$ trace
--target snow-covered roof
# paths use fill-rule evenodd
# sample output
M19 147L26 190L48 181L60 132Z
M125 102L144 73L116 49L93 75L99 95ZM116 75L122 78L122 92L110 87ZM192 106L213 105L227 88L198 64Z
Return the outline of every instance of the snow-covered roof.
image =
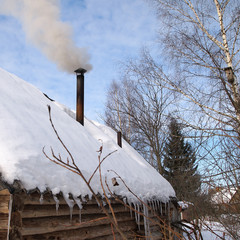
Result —
M226 187L228 188L223 188L215 193L212 197L211 199L213 203L218 204L226 204L230 202L235 193L236 193L237 189L233 187Z
M177 202L179 206L182 210L188 209L186 208L189 208L190 205L193 205L193 203L186 201L179 201Z
M60 153L63 160L69 157L58 140L50 124L47 105L51 105L52 119L54 124L61 138L75 159L77 164L87 179L90 177L98 165L98 150L103 142L103 157L113 151L118 150L106 159L101 166L103 179L107 178L110 183L114 176L114 172L108 172L108 170L114 170L121 176L132 191L144 200L154 198L163 201L168 201L170 196L174 197L175 193L171 185L130 146L124 140L122 149L116 144L116 133L110 128L98 123L89 120L85 118L85 125L83 126L70 116L69 113L74 117L74 113L65 107L50 100L44 96L42 92L30 84L0 68L0 172L4 180L10 184L15 180L20 180L25 189L29 190L37 188L42 192L49 188L55 194L61 192L66 195L70 192L74 197L81 196L91 195L86 185L79 176L52 162L45 157L42 151L44 146L47 153L51 156L51 146L56 154ZM113 186L109 184L116 194L127 197L130 201L135 201L132 195L119 180L119 186ZM91 181L91 185L94 191L102 194L98 172Z

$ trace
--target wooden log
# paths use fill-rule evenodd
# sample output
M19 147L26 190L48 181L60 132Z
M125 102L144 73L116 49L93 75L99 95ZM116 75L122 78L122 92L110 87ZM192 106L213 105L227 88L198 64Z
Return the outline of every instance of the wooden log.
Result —
M10 196L10 194L8 190L9 189L5 189L0 191L0 196L6 196L4 195L9 196Z
M16 232L19 230L26 240L29 239L57 239L59 236L59 239L93 239L97 236L103 239L107 239L108 236L112 237L111 228L109 228L109 221L105 219L100 220L94 223L89 221L93 220L99 217L105 217L95 200L90 200L86 203L83 203L83 208L81 211L82 221L86 223L79 224L79 209L77 205L74 206L72 216L73 219L70 225L70 210L64 198L60 195L58 196L59 206L58 212L56 209L56 203L51 192L49 192L43 195L43 199L41 199L41 195L39 192L35 192L28 195L24 193L18 194L14 197L14 202L21 202L18 204L14 204L14 212L18 212L21 216L22 224ZM117 215L122 213L124 214L118 219L121 224L125 223L133 227L128 231L135 231L137 226L134 220L130 216L129 210L115 200L111 200L114 211ZM95 228L104 228L107 224L106 232L99 235L92 234ZM162 211L165 216L169 212L163 203L162 206ZM73 236L79 236L79 232L84 234L80 238L76 238ZM141 217L141 229L145 228ZM85 237L83 229L87 229L86 238ZM152 228L156 224L151 224ZM91 233L87 232L90 228ZM129 226L125 226L127 230Z
M34 218L52 216L69 216L70 214L70 209L68 205L60 205L57 211L55 205L48 205L42 204L44 205L26 205L24 206L24 210L22 212L22 218ZM83 208L81 209L81 213L84 214L102 213L102 209L98 207L98 205L94 204L96 205L83 205ZM114 212L118 213L119 212L126 212L126 210L124 206L120 205L116 205L115 207L114 205ZM79 214L79 207L76 205L74 205L73 210L73 214Z
M13 211L15 212L12 212L11 219L11 225L10 223L11 227L15 226L13 227L17 227L21 228L22 226L22 222L21 213L17 211Z
M65 225L64 227L46 228L41 227L40 229L39 227L28 229L23 229L22 234L25 238L27 236L44 235L55 235L59 236L58 232L67 232L78 231L78 230L82 232L85 230L90 230L94 232L96 228L105 228L104 225L105 224L109 225L109 222L107 221L102 221L100 225L92 224L82 224L82 227L76 226L66 227ZM123 221L129 225L127 226L133 226L128 229L129 230L135 230L136 226L135 222L133 221ZM93 237L99 235L95 234L97 235L93 235Z
M0 230L4 230L8 229L8 219L4 219L0 220Z
M46 229L50 229L50 231L57 231L56 229L60 230L66 228L74 229L93 225L99 225L109 223L109 221L104 214L93 214L91 215L82 215L81 218L81 222L80 224L79 216L77 215L72 216L72 220L70 222L70 218L65 216L57 217L36 218L32 219L27 219L23 220L23 227L24 231L29 231L26 229L39 228L44 228L44 231L48 232L49 230ZM120 221L133 221L133 220L128 214L124 213L119 213L121 214L116 214L117 220Z
M10 195L0 195L0 202L8 202L10 199Z
M45 239L55 239L68 240L89 239L101 237L106 236L112 236L112 230L110 224L106 224L106 225L97 226L81 228L81 229L66 230L55 232L44 234L37 234L23 237L24 240L40 239L44 240ZM123 230L121 231L127 232L127 233L136 228L136 225L134 221L130 221L132 222L123 222L119 223L119 227Z
M0 193L0 234L1 232L0 236L4 235L5 236L7 232L8 226L8 221L9 207L9 203L10 195L8 191L9 190L1 190ZM7 239L5 238L0 238L1 239Z
M9 209L9 202L0 202L0 214L8 214L9 210L8 207Z
M5 239L3 240L7 239L7 231L1 231L0 229L0 239Z
M0 223L1 221L1 220L8 219L8 213L0 213Z
M126 236L128 240L144 239L145 238L140 238L140 235L138 239L136 233L137 232L131 231L125 231L124 233ZM113 235L111 234L112 235L107 235L98 237L88 238L90 240L90 239L93 240L113 240ZM122 240L122 236L118 233L114 231L114 234L115 240ZM142 236L144 236L143 234Z
M22 211L24 207L24 202L27 195L24 193L18 193L20 194L15 194L11 195L13 196L13 202L12 209L13 213L15 211Z
M19 232L19 228L12 227L14 228L11 228L9 235L9 239L12 240L22 240L23 239L20 230Z
M22 192L20 192L12 195L12 200L13 198L12 205L11 220L10 224L9 239L14 240L22 240L21 231L22 226L22 222L21 211L23 210L24 206L24 200L26 196L26 194Z

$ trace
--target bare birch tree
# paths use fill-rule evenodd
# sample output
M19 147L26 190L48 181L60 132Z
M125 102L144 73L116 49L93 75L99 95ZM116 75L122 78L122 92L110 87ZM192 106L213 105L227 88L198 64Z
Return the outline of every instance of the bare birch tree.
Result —
M114 129L122 132L124 138L157 169L161 173L163 173L162 164L162 154L164 143L166 137L167 119L169 113L167 108L173 103L173 94L161 86L157 86L150 82L147 75L142 76L132 71L132 72L126 75L121 82L113 82L109 89L105 111L105 123Z
M157 10L161 25L159 39L163 47L165 55L171 60L173 71L165 72L163 67L148 54L144 58L146 67L149 71L148 73L155 85L164 84L170 90L181 96L182 101L177 103L180 112L181 120L190 130L194 137L198 136L199 143L201 148L201 154L204 155L207 161L203 163L206 183L213 187L221 184L226 188L233 188L238 191L240 179L239 177L240 169L239 157L240 135L240 107L239 78L240 48L240 5L239 1L231 0L214 0L210 1L188 0L181 0L177 1L169 0L153 0L154 5ZM239 238L239 233L231 228L240 224L239 220L230 226L232 216L221 218L222 214L216 215L219 221L223 223L226 228L233 237ZM178 77L176 78L172 72L178 72ZM203 139L207 139L204 144Z
M126 75L132 79L143 80L153 89L160 89L166 93L171 93L170 98L175 104L165 104L164 116L170 113L190 131L184 131L197 145L199 157L206 160L201 164L205 183L214 188L220 184L239 190L240 174L239 148L240 144L240 100L239 85L240 43L240 3L236 0L214 0L210 1L196 0L148 0L153 3L159 18L159 40L162 55L162 59L153 58L148 51L144 51L139 60L127 62ZM147 122L143 123L140 112L148 107L139 103L142 107L137 118L144 124L150 124ZM231 226L224 225L233 237L239 237L231 230ZM161 118L162 125L166 118ZM160 128L163 133L164 128Z
M240 117L238 77L239 75L239 59L240 44L239 46L240 15L239 2L232 0L214 1L184 0L175 1L169 0L165 1L157 0L153 0L157 7L162 26L160 38L168 54L173 60L177 61L178 67L185 80L181 82L175 81L164 75L161 68L160 69L150 57L148 63L151 67L152 73L157 75L155 83L166 82L171 90L175 91L181 94L184 99L190 103L195 105L194 110L204 114L205 119L210 117L211 123L215 122L215 126L212 124L208 125L210 129L204 128L205 132L210 132L216 134L216 130L222 129L217 134L224 135L223 129L230 134L232 129L238 133L239 131ZM233 71L233 78L227 78L224 70L227 68ZM190 123L197 129L199 129L199 124Z

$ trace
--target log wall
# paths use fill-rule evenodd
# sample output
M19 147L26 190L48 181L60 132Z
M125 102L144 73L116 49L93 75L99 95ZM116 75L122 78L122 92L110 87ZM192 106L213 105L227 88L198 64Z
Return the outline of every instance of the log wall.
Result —
M7 239L8 225L8 217L9 209L10 193L5 189L0 191L0 239Z
M40 201L41 195L37 192L30 194L21 193L15 194L14 195L12 216L10 238L15 240L19 239L23 240L42 239L40 240L51 239L58 240L97 239L113 239L112 229L109 221L98 206L95 201L91 200L84 204L81 210L75 203L71 214L69 207L62 196L58 196L59 206L56 205L56 203L50 193L43 196L43 200ZM134 234L137 230L137 226L134 218L132 218L129 211L123 206L115 202L111 202L120 227L128 236L128 239L132 239ZM116 239L121 239L115 229L114 232Z
M94 200L90 200L83 204L83 208L80 210L76 203L71 210L64 199L62 195L57 196L59 202L57 205L50 191L43 195L36 191L28 195L25 191L21 191L12 195L13 202L12 208L9 240L29 240L38 239L43 240L47 239L58 240L67 240L90 239L101 240L106 239L113 239L113 231L114 231L115 239L122 239L116 231L111 228L110 222ZM136 234L143 236L145 235L144 224L144 218L140 217L139 225L136 224L135 217L135 213L130 214L130 211L121 204L112 200L111 203L120 227L123 232L128 236L128 239L136 239ZM0 191L0 239L7 239L8 223L9 207L10 195L7 189ZM162 204L162 210L158 209L158 214L162 216L160 217L167 222L170 218L174 218L174 207L171 203L169 207ZM150 236L155 239L163 239L163 229L156 224L150 222L149 224ZM153 212L149 212L149 217L152 217Z

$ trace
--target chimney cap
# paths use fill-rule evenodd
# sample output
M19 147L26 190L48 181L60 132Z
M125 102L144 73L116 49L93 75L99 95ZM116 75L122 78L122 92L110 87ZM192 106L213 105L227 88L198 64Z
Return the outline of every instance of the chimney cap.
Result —
M78 68L78 69L74 71L77 75L80 74L82 75L87 72L87 70L82 68Z

